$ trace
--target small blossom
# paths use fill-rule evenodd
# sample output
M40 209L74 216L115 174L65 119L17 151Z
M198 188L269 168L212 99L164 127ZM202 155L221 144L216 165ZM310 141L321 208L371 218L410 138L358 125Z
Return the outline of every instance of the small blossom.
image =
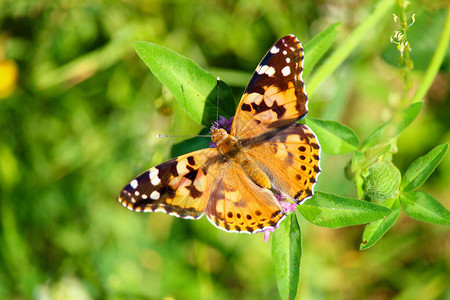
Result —
M219 118L218 122L219 126L227 130L228 133L230 133L231 127L233 120L234 117L232 117L229 119L226 118L222 116L219 116Z
M275 197L278 201L283 210L286 214L292 211L295 211L298 205L297 203L293 203L287 200L286 196L279 191L278 190L274 190L274 195ZM264 240L266 244L268 240L271 232L274 232L276 228L269 228L265 230L264 231Z
M265 230L264 233L264 239L265 243L267 243L270 236L270 233L275 231L275 228L269 228Z

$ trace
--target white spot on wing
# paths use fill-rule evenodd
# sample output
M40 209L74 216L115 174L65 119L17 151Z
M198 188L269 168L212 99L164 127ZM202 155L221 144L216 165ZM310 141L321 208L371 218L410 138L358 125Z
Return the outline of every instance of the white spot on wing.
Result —
M285 50L283 50L283 55L286 55L287 53L287 51Z
M153 191L150 196L150 199L155 200L159 199L160 195L160 193L156 191Z
M291 72L290 68L291 67L287 66L285 67L281 70L281 71L283 75L284 76L288 76Z
M149 178L152 184L152 185L156 186L157 185L161 182L160 178L158 176L159 170L157 169L153 169L149 174Z
M135 191L135 196L139 196L140 192L139 194L139 191Z
M146 199L149 197L145 194L142 194L141 198L142 196L142 199Z
M290 63L290 58L288 58L290 57L286 58L286 63Z
M275 73L275 69L273 67L269 67L266 71L265 74L266 74L270 77L272 77Z
M130 182L130 186L134 189L136 189L138 185L138 181L135 179Z
M280 49L275 46L273 46L270 51L273 55L274 54L278 53Z
M258 67L257 72L259 75L264 74L269 68L270 67L266 65L262 65L264 66Z

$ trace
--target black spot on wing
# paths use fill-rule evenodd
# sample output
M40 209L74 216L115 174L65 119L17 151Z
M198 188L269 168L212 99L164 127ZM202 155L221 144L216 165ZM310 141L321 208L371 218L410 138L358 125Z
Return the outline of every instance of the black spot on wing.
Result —
M189 156L187 159L189 164L193 166L197 164L196 163L195 160L193 156Z
M251 111L251 106L245 103L243 103L241 107L241 110L244 111Z

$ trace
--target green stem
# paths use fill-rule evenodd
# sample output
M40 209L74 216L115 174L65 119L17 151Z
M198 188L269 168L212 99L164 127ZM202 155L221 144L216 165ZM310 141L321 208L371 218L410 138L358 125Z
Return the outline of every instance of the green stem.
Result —
M408 24L406 14L406 8L409 4L404 0L396 0L399 7L400 29L402 36L398 41L402 47L399 48L400 54L399 62L402 67L403 79L403 94L401 98L401 102L397 109L400 110L409 105L409 99L408 95L411 88L411 71L413 68L413 63L410 58L409 55L411 48L407 39L407 34Z
M395 0L381 0L378 4L375 9L347 38L330 56L322 66L317 69L307 84L308 95L311 96L323 80L331 75L337 68L362 41L368 31L373 30L378 22L384 18L393 5Z
M449 1L446 18L443 30L440 37L436 50L433 55L432 59L428 68L424 76L421 84L414 95L412 99L412 103L420 101L424 98L433 81L435 77L438 72L444 58L449 44L450 36L450 3Z

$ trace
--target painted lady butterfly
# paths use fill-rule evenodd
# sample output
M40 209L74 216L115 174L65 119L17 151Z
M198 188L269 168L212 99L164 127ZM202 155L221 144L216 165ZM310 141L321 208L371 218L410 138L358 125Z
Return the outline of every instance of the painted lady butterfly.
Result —
M134 211L161 212L187 219L198 219L205 214L211 223L224 231L254 233L276 227L285 218L285 212L270 189L276 189L299 203L312 196L314 184L320 171L319 164L320 146L314 133L305 125L295 122L307 114L307 97L301 75L304 55L302 46L294 35L287 35L279 40L266 54L256 69L242 97L232 123L230 134L216 125L211 128L213 141L218 147L199 150L170 160L146 171L131 181L120 193L119 201L126 207Z

